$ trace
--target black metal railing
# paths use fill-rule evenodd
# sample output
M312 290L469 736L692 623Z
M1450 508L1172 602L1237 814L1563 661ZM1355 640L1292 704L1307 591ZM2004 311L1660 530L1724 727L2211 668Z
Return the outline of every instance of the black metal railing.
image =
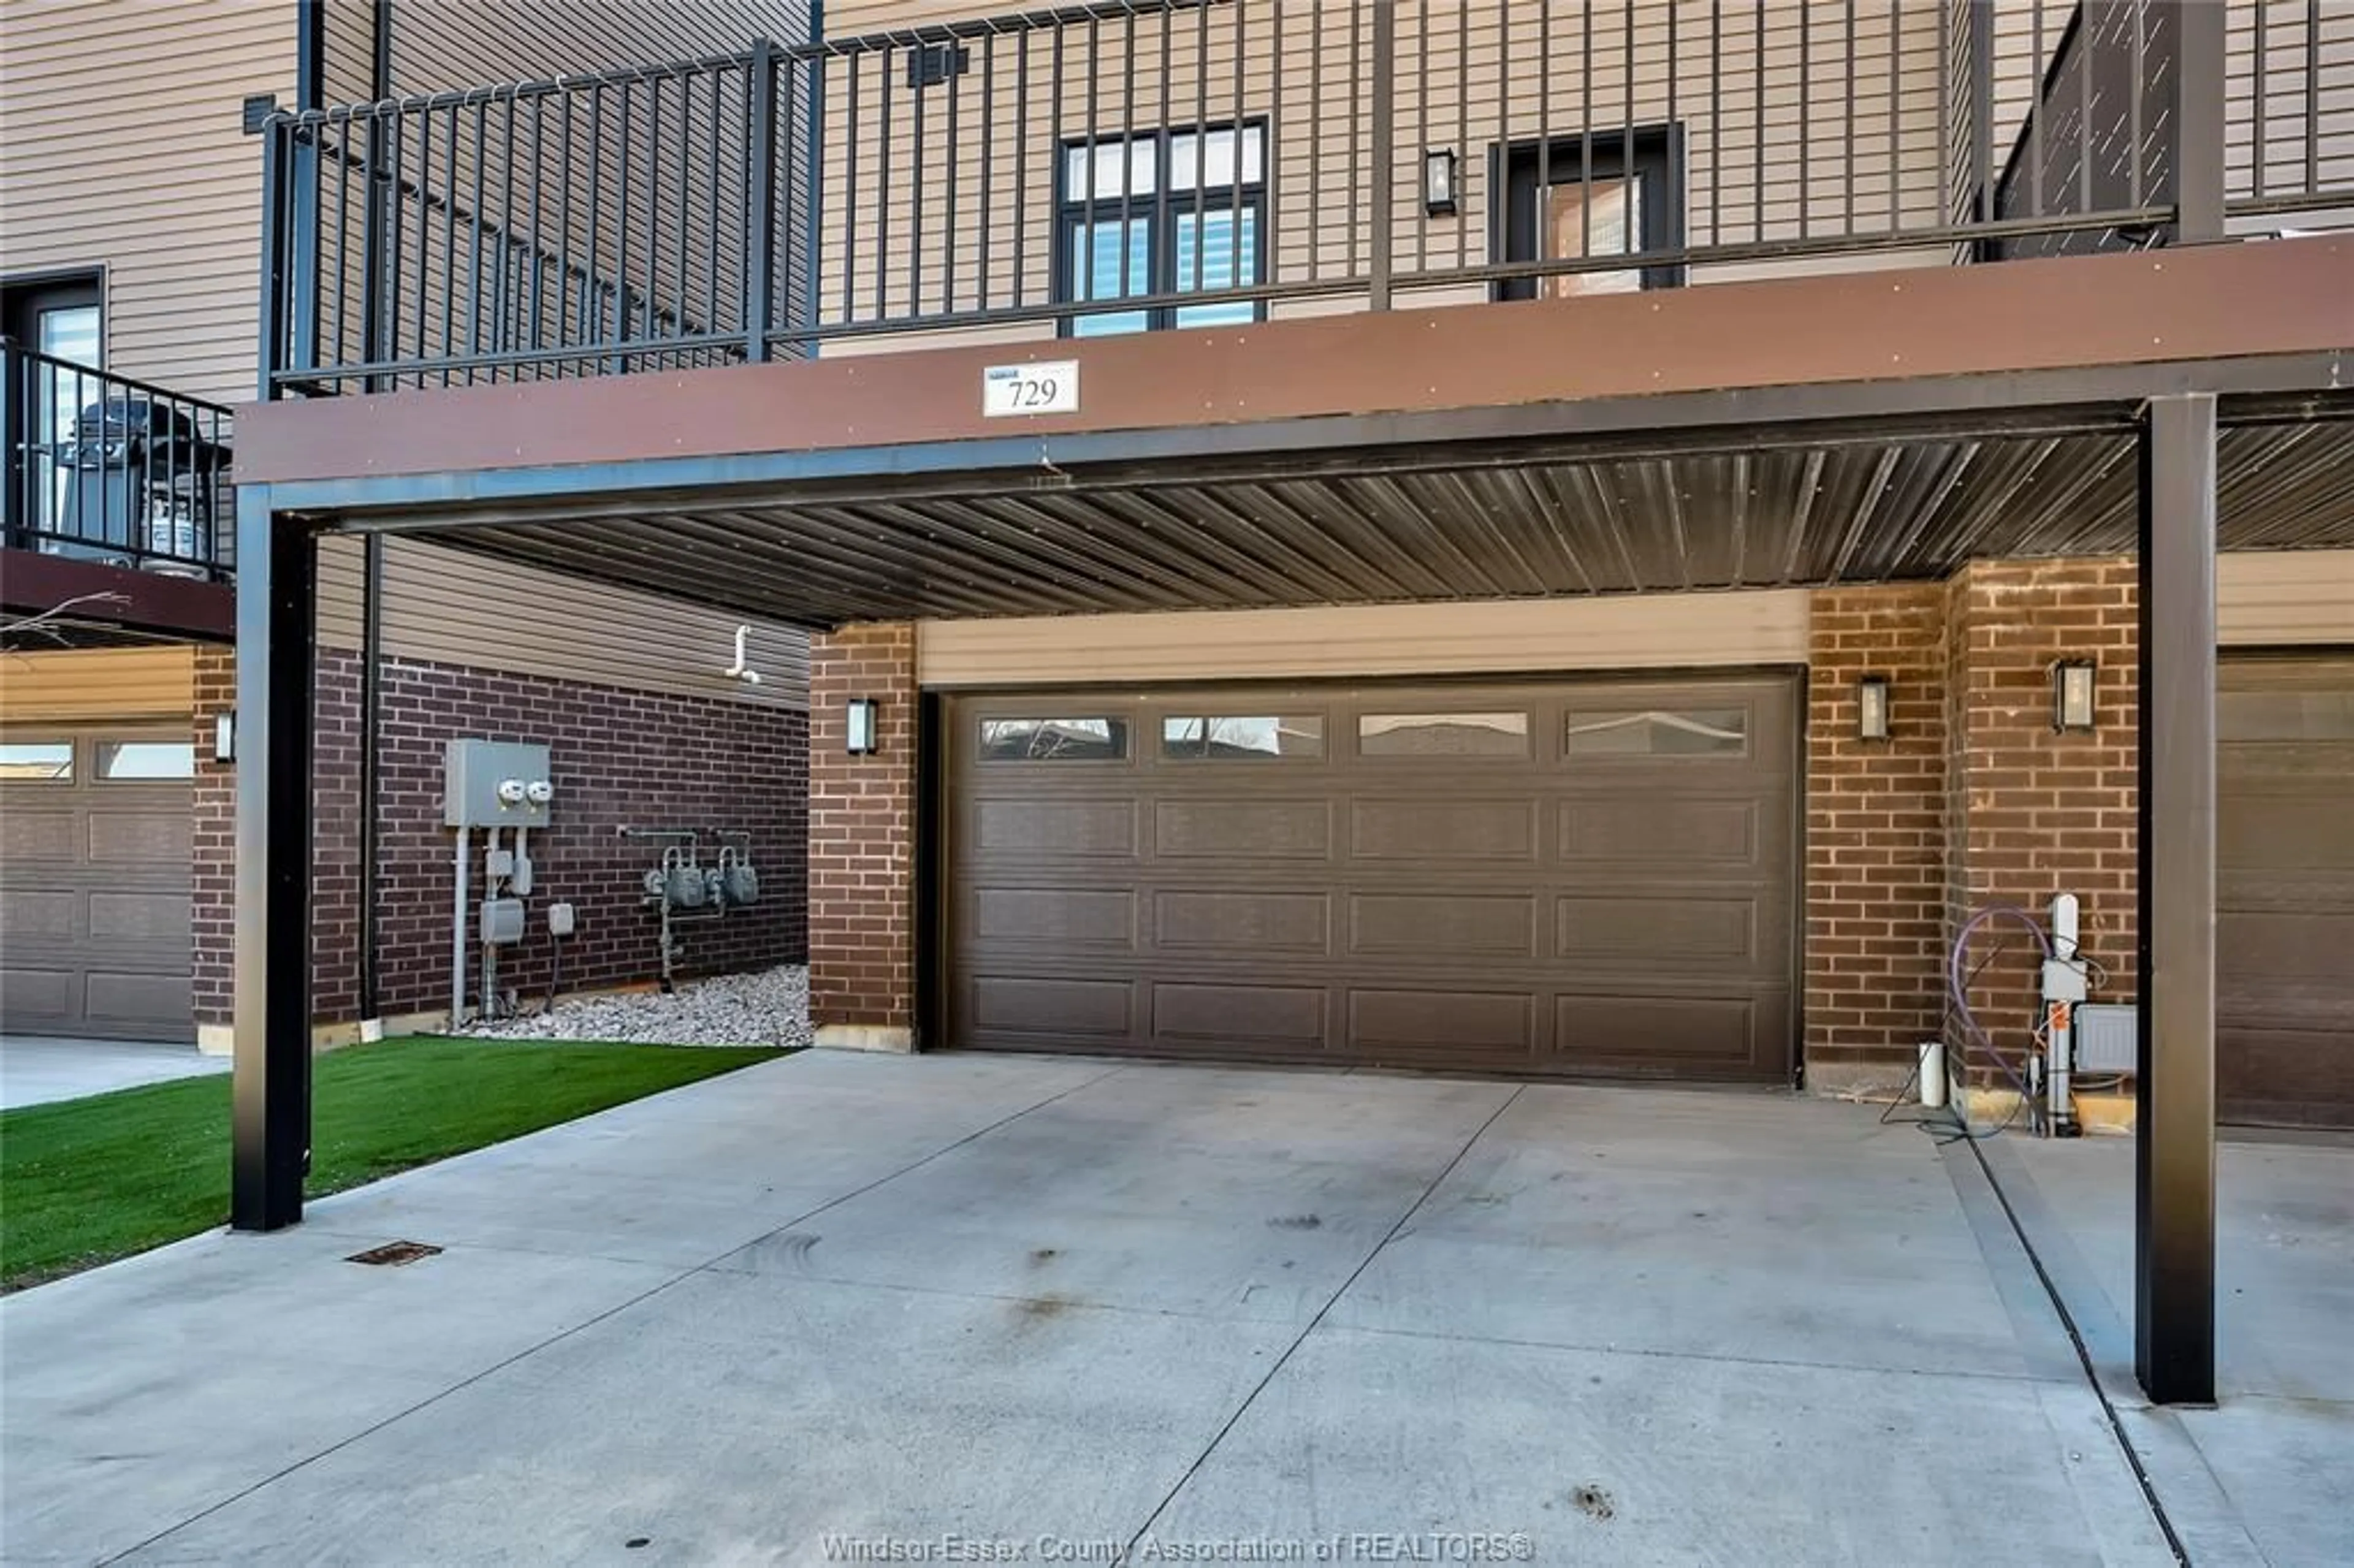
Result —
M5 545L8 547L217 581L227 576L233 558L231 483L232 414L224 407L23 348L13 341L0 338L0 431L5 431Z
M313 393L668 368L823 351L833 340L981 329L1072 334L1247 322L1271 313L1608 291L1753 276L1875 254L1919 265L2221 237L2225 220L2354 206L2354 101L2330 74L2354 45L2354 7L2279 0L2228 9L2201 0L1105 0L641 69L270 118L265 340L271 390Z

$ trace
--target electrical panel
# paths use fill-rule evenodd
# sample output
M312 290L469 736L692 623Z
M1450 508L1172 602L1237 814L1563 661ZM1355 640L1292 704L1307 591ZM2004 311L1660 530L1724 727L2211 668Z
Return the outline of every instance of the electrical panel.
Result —
M2074 1008L2074 1071L2080 1075L2094 1076L2109 1074L2136 1075L2138 1065L2137 1012L2135 1003L2083 1004Z
M525 904L519 898L492 898L482 902L480 913L480 938L482 942L492 945L510 945L522 941L525 932Z
M455 828L546 827L555 793L550 779L549 748L545 745L455 737L447 743L445 757L445 825Z

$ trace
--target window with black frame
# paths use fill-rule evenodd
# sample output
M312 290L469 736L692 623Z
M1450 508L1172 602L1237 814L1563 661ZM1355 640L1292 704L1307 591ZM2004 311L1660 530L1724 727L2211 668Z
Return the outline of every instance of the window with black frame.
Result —
M1065 142L1057 175L1060 209L1056 298L1075 303L1229 290L1265 281L1267 194L1265 122L1246 122L1240 126L1177 129ZM1065 319L1066 335L1090 336L1152 330L1247 323L1264 317L1262 301L1227 301L1212 303L1089 312Z
M1494 253L1505 261L1606 261L1625 257L1628 266L1597 265L1500 282L1494 291L1499 299L1553 298L1680 286L1685 280L1681 265L1638 265L1640 256L1679 249L1684 242L1680 135L1673 126L1652 126L1512 143L1493 149L1491 170L1506 195L1491 219Z

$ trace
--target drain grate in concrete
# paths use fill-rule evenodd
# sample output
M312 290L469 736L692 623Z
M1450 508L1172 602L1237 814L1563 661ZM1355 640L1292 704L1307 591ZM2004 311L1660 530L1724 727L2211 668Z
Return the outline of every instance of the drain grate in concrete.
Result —
M437 1245L404 1240L390 1243L350 1255L345 1261L370 1266L400 1266L440 1254L443 1249Z

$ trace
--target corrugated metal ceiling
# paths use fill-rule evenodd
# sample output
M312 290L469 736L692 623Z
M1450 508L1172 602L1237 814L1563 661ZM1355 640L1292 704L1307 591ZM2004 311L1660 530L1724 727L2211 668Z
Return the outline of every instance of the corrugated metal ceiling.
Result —
M579 516L468 524L445 536L454 546L767 617L820 626L855 620L1481 599L1937 577L1971 557L2127 553L2136 540L2137 451L2131 435L2107 433L1849 443L1614 459L1405 464L1384 470L1008 485L987 491L692 509L654 517ZM2325 421L2228 429L2221 437L2221 544L2229 550L2354 546L2354 422Z

